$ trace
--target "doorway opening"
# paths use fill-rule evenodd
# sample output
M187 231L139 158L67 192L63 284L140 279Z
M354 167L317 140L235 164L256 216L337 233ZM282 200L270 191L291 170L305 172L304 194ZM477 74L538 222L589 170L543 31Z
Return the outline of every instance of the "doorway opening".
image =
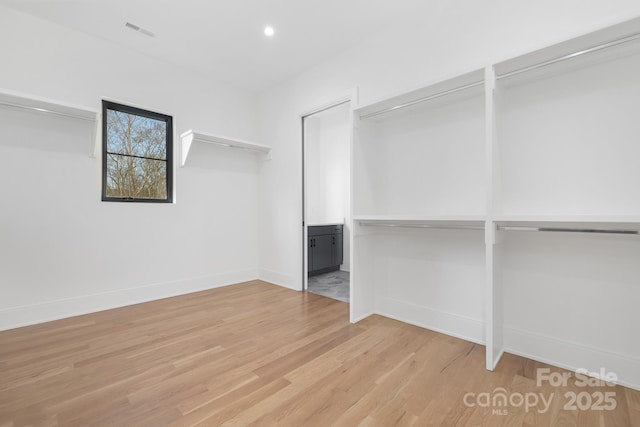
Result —
M339 300L348 303L350 299L351 196L350 191L351 140L352 132L350 99L324 108L302 117L303 143L303 234L304 238L303 269L303 286L305 291Z

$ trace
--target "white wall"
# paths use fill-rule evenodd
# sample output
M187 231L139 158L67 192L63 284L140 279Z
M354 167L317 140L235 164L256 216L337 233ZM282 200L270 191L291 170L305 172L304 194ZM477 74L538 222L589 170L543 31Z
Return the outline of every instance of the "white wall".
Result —
M425 13L423 22L384 32L337 57L326 61L294 78L262 94L259 99L259 133L263 141L274 146L274 159L260 170L260 273L261 277L290 288L301 289L302 269L299 255L303 250L300 234L301 214L301 154L299 114L343 96L357 86L359 92L360 104L364 104L506 59L599 28L640 15L640 4L634 0L576 0L523 2L508 0L496 0L481 2L470 0L447 1L438 15Z
M484 96L476 94L452 101L445 105L434 104L422 105L358 122L358 133L354 147L354 215L484 215L486 211L485 182L485 153Z
M35 114L4 109L0 110L0 182L0 309L0 329L69 316L256 278L258 262L258 160L250 154L212 147L193 160L193 166L176 170L175 204L106 203L100 201L100 159L90 159L86 130L60 118L54 120ZM229 86L217 83L111 43L54 24L0 7L0 51L2 55L0 87L16 91L99 109L102 96L172 115L177 134L191 128L255 141L255 96Z
M343 231L344 249L344 259L341 269L345 271L350 271L349 228L350 216L350 149L351 137L350 104L343 104L305 118L306 164L306 194L307 224L345 223Z
M124 205L99 202L99 163L83 155L27 149L6 144L7 138L0 139L0 154L4 160L0 175L4 182L14 182L16 173L22 174L23 183L13 189L5 185L0 190L2 201L0 232L0 325L4 327L122 303L119 290L147 286L125 301L142 300L154 296L154 289L163 289L162 295L181 290L175 283L194 283L193 277L203 277L202 286L228 281L206 277L245 278L259 264L255 247L258 242L260 276L287 287L302 289L301 173L300 114L322 104L340 98L358 86L361 103L413 88L640 14L640 4L634 0L548 0L533 2L459 0L447 2L439 14L429 14L423 23L385 32L259 96L257 111L250 95L98 39L0 7L1 87L98 108L100 98L105 96L174 115L177 132L191 128L229 135L273 145L273 160L260 165L234 157L235 170L216 158L233 155L211 150L212 167L177 170L177 204L169 206ZM141 235L158 243L144 259L145 271L131 263L115 271L101 271L103 257L118 248L118 260L130 260L135 249L113 241L117 231L136 238ZM43 190L55 170L66 187L59 193L64 203L52 197L54 189ZM130 216L144 219L154 232L137 231ZM167 229L163 240L154 230ZM102 295L90 304L87 295ZM104 293L112 292L115 299L109 302ZM258 129L252 125L259 118ZM47 260L41 264L31 260Z

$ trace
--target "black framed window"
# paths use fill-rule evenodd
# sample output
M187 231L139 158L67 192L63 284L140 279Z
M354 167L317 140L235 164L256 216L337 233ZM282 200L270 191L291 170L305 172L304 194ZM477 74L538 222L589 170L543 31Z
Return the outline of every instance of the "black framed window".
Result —
M168 203L172 202L173 140L173 117L103 100L102 104L103 168L102 201L151 202Z

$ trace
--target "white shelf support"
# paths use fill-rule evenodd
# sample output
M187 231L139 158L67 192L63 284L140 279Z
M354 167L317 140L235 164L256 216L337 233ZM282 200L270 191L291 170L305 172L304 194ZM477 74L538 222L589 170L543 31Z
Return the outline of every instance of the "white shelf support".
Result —
M93 158L97 157L102 145L102 114L101 112L96 115L97 118L95 123L94 130L93 150L89 157Z
M263 154L265 160L270 160L272 148L269 146L247 141L216 135L205 134L192 130L190 130L180 135L182 146L181 166L185 166L194 143L214 144L216 145L233 149L238 149L245 150L261 154Z
M503 353L503 322L502 289L500 278L501 248L499 242L497 228L494 222L489 220L485 225L485 309L486 369L493 372ZM498 125L499 92L496 84L496 74L493 66L486 66L485 71L485 148L486 174L486 199L488 215L492 218L499 203L498 185L499 175L499 145L497 129Z

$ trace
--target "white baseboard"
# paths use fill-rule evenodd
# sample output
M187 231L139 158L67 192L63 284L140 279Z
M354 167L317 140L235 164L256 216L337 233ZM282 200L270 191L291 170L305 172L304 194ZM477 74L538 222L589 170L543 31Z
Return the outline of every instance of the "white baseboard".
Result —
M0 310L0 330L6 330L60 319L116 308L200 291L258 279L257 270L247 270L186 279L179 281L160 283L82 296L8 308Z
M355 317L351 317L350 319L350 323L357 323L369 317L376 313L369 313L367 314Z
M608 372L617 374L618 379L617 383L636 390L640 390L640 358L567 341L514 328L504 326L504 333L505 352L506 352L572 371L579 369L586 369L590 372L598 372L603 368Z
M264 269L259 269L258 274L259 279L279 286L298 291L301 291L302 289L300 280L296 280L293 276Z
M464 316L439 310L433 308L410 303L389 298L383 298L377 297L375 314L377 314L410 324L465 340L483 345L485 344L485 323L479 320Z
M498 353L491 362L491 368L487 367L488 370L493 371L495 370L498 364L502 358L505 352L503 348L502 350L499 351L499 355Z

